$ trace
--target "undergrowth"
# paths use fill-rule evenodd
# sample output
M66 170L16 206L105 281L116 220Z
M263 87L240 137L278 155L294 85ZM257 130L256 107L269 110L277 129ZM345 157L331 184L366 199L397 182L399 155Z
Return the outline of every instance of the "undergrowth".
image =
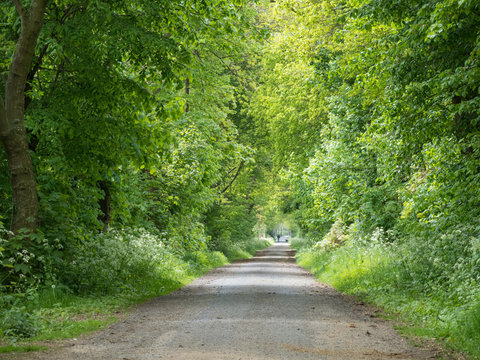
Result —
M273 244L272 240L261 239L253 240L245 242L240 244L236 244L230 247L224 251L225 254L230 261L241 259L249 258L253 256L256 251L264 248Z
M300 265L310 270L321 281L331 285L343 293L355 295L390 312L398 313L406 324L403 333L439 339L450 348L466 352L476 359L480 358L480 283L476 282L461 283L451 280L458 278L458 269L452 269L450 279L429 279L421 278L423 264L412 262L409 254L411 247L399 245L386 241L377 232L367 241L350 241L341 246L320 249L307 240L295 239L291 241L293 248L297 249L297 260Z

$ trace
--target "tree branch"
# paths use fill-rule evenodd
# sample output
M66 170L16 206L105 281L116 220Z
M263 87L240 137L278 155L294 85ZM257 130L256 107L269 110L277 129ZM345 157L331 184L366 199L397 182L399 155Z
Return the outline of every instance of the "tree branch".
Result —
M14 4L18 14L21 19L23 19L24 9L22 5L20 0L12 0Z
M28 94L29 92L32 88L32 83L35 76L39 70L43 61L43 59L46 54L48 48L48 44L42 48L42 49L33 67L30 71L27 76L25 91L25 101L24 108L27 109L32 100L32 99Z
M60 24L64 24L68 17L71 13L75 13L74 5L69 5L71 6L68 6L60 20Z
M220 60L220 61L226 68L232 74L237 77L238 77L238 73L227 64L224 60L224 58L223 58L210 49L207 50L213 55Z
M243 161L238 168L236 173L235 175L227 186L223 189L221 193L223 194L224 193L229 189L236 179L240 173L240 172L243 167Z

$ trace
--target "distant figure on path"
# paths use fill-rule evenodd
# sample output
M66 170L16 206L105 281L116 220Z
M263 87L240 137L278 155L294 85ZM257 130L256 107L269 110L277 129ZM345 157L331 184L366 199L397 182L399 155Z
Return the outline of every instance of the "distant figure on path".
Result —
M277 235L277 242L280 242L280 235Z

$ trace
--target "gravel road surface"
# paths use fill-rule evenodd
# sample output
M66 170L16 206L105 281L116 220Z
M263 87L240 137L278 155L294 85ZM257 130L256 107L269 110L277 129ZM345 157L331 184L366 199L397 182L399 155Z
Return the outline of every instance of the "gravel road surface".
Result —
M392 329L391 324L375 317L372 310L320 283L308 272L295 264L294 253L286 243L278 243L266 249L258 252L254 258L239 262L214 270L174 293L149 301L127 318L94 335L49 352L22 355L21 359L83 359L155 360L160 359L242 359L246 360L269 359L431 359L436 357L426 350L412 347Z

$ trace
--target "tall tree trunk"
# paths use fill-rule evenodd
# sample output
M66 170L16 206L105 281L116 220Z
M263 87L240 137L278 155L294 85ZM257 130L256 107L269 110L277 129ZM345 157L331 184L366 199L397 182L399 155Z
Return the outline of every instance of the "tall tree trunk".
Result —
M21 19L21 32L18 40L5 86L5 101L0 96L0 138L6 151L13 194L13 210L11 228L14 233L23 228L33 231L37 225L38 219L38 199L32 162L29 151L24 121L25 93L26 80L31 66L38 37L42 28L46 5L49 0L32 0L29 9L23 8L20 0L12 0Z
M98 187L102 190L104 194L103 198L100 198L98 203L99 203L101 214L99 214L98 219L103 223L103 227L102 232L107 232L108 228L111 218L111 195L109 187L107 181L98 181L97 183Z

